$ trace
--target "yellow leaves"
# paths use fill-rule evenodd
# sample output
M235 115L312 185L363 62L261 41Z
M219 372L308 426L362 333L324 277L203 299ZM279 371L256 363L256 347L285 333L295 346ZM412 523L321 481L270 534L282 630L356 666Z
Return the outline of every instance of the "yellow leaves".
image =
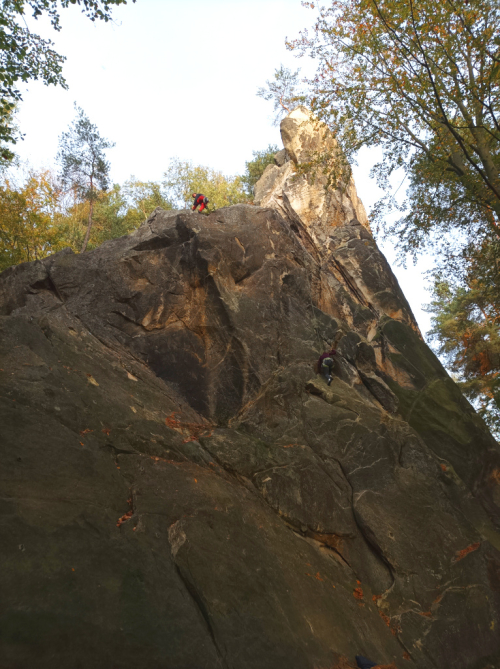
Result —
M60 231L54 224L52 215L58 204L60 194L55 184L55 179L49 171L39 172L29 171L19 183L5 176L0 183L0 270L17 263L39 259L63 248Z

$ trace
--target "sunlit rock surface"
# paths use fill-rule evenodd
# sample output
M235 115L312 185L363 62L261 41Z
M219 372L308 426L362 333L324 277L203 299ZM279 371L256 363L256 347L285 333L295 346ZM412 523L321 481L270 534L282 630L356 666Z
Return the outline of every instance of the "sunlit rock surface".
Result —
M0 668L123 669L350 669L357 653L399 669L483 669L500 667L499 450L495 441L425 343L391 269L372 238L364 210L352 183L346 193L325 191L319 180L299 174L296 166L332 139L299 108L281 124L285 148L255 190L260 206L238 205L207 215L157 210L137 232L80 256L65 251L44 260L11 268L0 276L1 485ZM333 341L338 347L334 380L330 387L312 371L317 356Z

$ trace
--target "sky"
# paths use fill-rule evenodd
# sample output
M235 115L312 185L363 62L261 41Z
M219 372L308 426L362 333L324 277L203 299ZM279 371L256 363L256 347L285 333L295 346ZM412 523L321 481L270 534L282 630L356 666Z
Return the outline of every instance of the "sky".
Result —
M55 166L59 137L75 116L74 103L82 108L104 137L117 144L108 154L113 182L120 183L133 176L141 180L160 180L171 158L176 157L219 170L228 175L242 173L253 152L274 144L282 147L279 129L272 125L272 103L257 97L256 92L281 64L307 75L314 73L315 61L308 58L297 59L286 49L285 39L298 37L300 31L312 27L317 11L302 6L300 0L139 0L133 3L113 9L113 23L89 22L74 5L61 11L62 30L57 34L45 20L26 19L30 30L54 41L56 50L67 58L63 70L69 90L31 81L24 89L17 121L26 138L15 147L18 155L36 168ZM423 272L431 267L431 260L425 256L415 268L409 261L407 270L396 266L393 244L379 240L379 244L386 255L412 308L423 333L430 328L429 315L420 308L430 300ZM377 156L374 152L363 151L354 167L354 176L358 193L368 211L381 194L368 173Z

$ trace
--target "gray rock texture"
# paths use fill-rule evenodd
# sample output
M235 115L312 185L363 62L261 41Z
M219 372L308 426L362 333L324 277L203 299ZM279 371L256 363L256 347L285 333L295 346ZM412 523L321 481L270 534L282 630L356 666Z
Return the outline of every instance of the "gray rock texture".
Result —
M496 442L421 337L413 315L387 263L374 241L353 183L345 193L325 192L315 180L293 171L307 156L308 145L331 140L298 108L281 125L289 161L267 169L276 176L260 185L263 206L239 205L205 215L157 210L138 231L80 256L67 252L9 269L0 276L0 424L1 476L0 665L1 669L350 669L357 653L397 669L492 669L500 666L500 453ZM311 368L320 353L333 341L337 347L333 384L329 387Z
M284 165L289 159L286 149L282 149L276 153L274 158L275 162L276 165L280 167Z

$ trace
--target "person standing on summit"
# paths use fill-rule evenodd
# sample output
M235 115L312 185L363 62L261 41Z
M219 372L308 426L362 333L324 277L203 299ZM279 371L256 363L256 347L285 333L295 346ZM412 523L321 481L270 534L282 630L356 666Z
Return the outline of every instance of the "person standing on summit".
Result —
M192 209L194 212L199 205L200 207L198 213L201 213L209 202L208 198L202 194L193 194L192 196L194 199L194 203Z

